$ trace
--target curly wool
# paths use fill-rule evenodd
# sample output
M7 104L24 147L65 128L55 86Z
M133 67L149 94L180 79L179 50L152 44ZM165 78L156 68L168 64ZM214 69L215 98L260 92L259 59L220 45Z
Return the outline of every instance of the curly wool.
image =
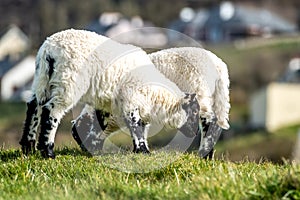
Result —
M215 118L217 118L217 123L221 128L226 129L230 128L228 122L230 105L229 100L229 80L227 67L225 63L213 53L204 49L192 47L181 47L168 49L149 54L149 57L154 64L156 68L170 80L174 82L182 91L189 93L195 93L200 106L200 116L208 122L212 121ZM170 96L165 93L160 94L166 94L161 100L157 99L145 98L151 96L149 91L147 91L147 87L143 88L143 93L147 96L139 96L135 97L131 94L124 95L131 98L127 99L128 107L132 103L139 101L138 103L142 109L142 115L147 119L158 115L157 110L152 110L154 106L149 106L164 100ZM147 68L141 68L141 72L135 78L137 81L139 78L143 79L144 83L139 83L141 84L145 84L145 79L141 74L151 74L151 72L147 72ZM129 87L135 88L135 91L139 91L137 87L138 84L131 86L127 83L124 83L123 91L130 93ZM109 126L111 130L116 130L116 119L112 119ZM155 119L170 119L171 115L167 117L158 117ZM147 78L152 78L161 76L153 74ZM150 117L148 114L147 116L143 113L154 113ZM153 89L155 81L148 81L153 84L151 86ZM113 131L105 130L108 135ZM79 117L85 114L84 109ZM171 109L170 108L162 108L163 110ZM156 107L159 111L160 107L156 106ZM156 98L160 97L156 94ZM168 106L172 104L164 104ZM169 102L173 102L170 99Z
M33 94L32 98L28 104L29 105L23 135L20 143L23 149L27 148L30 149L30 145L34 143L39 124L41 123L41 132L38 147L46 156L54 157L53 151L55 134L59 123L66 112L72 108L79 102L85 103L94 108L110 113L112 112L112 103L116 102L117 111L116 116L120 116L124 120L130 119L132 123L136 125L136 121L132 115L135 114L138 109L144 123L151 123L154 121L159 121L168 126L177 128L182 126L187 120L187 114L179 105L185 95L174 83L169 80L157 70L146 53L141 48L131 45L120 44L108 38L89 31L69 29L64 31L59 32L47 38L40 48L37 55L36 62L36 71L32 88ZM153 117L154 113L163 118ZM163 87L152 87L153 84ZM145 143L143 139L138 142ZM131 116L126 116L129 112ZM139 130L144 130L144 126Z
M69 29L55 34L47 38L41 47L37 55L37 68L32 89L33 92L36 96L38 102L42 103L52 98L57 98L57 101L67 106L73 105L79 101L85 102L97 108L98 107L104 110L110 110L110 104L114 89L118 86L119 80L126 74L138 67L146 65L153 65L145 52L141 49L132 45L126 45L118 43L108 38L89 31ZM49 56L55 61L53 66L54 70L53 74L49 78L49 64L46 57Z
M154 67L154 65L150 65L146 66L143 66L130 72L120 82L116 97L113 107L117 107L118 105L119 110L117 109L111 114L115 117L118 117L120 122L120 117L124 116L128 113L136 108L139 110L139 114L143 120L144 123L150 123L160 124L166 127L177 128L181 127L186 122L186 116L185 112L181 107L182 100L185 95L174 83L169 80Z
M195 92L200 106L200 116L204 118L208 121L211 121L215 116L217 119L217 124L224 129L228 129L229 111L230 107L229 98L229 80L227 66L221 59L211 52L201 48L189 47L184 47L180 48L174 48L163 50L149 54L151 60L159 71L172 81L184 92Z

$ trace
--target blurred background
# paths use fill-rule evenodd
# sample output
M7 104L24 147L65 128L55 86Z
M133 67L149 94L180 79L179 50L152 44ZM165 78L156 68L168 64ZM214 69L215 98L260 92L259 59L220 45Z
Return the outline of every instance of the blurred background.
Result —
M185 35L197 41L197 45L212 51L222 59L228 65L231 82L231 106L230 119L231 129L223 132L222 136L216 147L216 156L235 161L247 159L256 161L267 160L280 163L285 159L300 159L300 37L299 33L300 25L300 0L283 1L277 0L238 0L230 1L208 0L92 0L0 0L0 145L4 148L19 148L18 142L22 133L22 127L26 111L24 100L28 94L33 78L35 57L37 50L47 36L64 29L71 28L91 30L109 37L117 37L122 33L138 28L151 27L158 27L170 29L175 31L165 31L161 29L140 29L144 31L134 31L135 36L123 38L126 42L136 44L144 47L148 45L157 49L180 46L191 46L191 42L185 39ZM75 145L70 133L72 114L68 114L61 124L56 140L58 145Z

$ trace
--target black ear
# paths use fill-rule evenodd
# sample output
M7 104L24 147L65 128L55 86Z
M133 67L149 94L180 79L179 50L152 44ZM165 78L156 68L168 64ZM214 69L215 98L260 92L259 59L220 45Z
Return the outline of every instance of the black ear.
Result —
M199 115L200 108L199 104L197 100L196 95L195 93L189 94L190 93L185 93L185 95L183 99L182 100L181 104L182 108L186 111L189 116L191 111L195 113L196 111Z
M196 98L196 93L185 93L185 95L183 99L182 100L182 104L183 106L187 104L195 103L197 104L198 102Z

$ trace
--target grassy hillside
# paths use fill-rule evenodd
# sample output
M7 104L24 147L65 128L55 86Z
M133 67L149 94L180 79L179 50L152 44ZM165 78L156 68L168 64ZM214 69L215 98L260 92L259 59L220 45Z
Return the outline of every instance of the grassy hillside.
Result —
M295 164L286 162L282 165L277 165L267 162L258 164L246 161L237 163L221 160L207 160L199 159L195 154L163 153L155 152L150 155L136 155L130 153L126 154L104 155L100 157L89 157L72 148L65 148L58 151L56 160L44 160L37 154L26 158L17 150L0 150L1 163L0 168L0 199L120 199L249 199L300 199L300 166ZM177 159L165 166L163 161L173 160L175 154ZM139 172L148 171L145 173L133 173L127 172L138 168Z

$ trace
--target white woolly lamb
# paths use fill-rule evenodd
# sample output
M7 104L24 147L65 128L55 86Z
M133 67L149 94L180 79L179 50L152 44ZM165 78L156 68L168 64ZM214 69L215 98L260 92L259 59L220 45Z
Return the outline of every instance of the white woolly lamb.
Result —
M229 98L229 80L227 66L223 61L210 51L201 48L189 47L183 47L181 48L174 48L163 50L150 54L149 57L158 70L177 85L183 92L195 92L200 106L200 116L206 119L207 122L211 122L215 117L217 120L217 124L224 129L229 129L228 119L229 121L229 111L230 107Z
M219 136L221 130L218 128L229 129L228 116L230 107L229 98L229 82L227 66L221 59L211 52L201 48L185 47L162 50L148 55L159 71L172 81L184 92L195 92L200 106L200 116L202 121L203 133L204 137L202 145L206 145L201 147L204 155L209 152L210 148L215 144L216 140ZM104 118L102 112L86 106L78 118L74 121L72 131L73 136L82 149L84 149L88 146L97 146L93 149L101 149L105 138L112 132L118 130L118 125L114 118L110 118L107 126L102 126ZM98 115L98 120L94 120L94 115ZM95 128L99 123L98 128L96 131ZM95 142L92 145L91 141Z
M118 43L106 37L87 31L70 29L56 33L46 39L40 48L37 55L36 62L36 70L32 90L33 94L32 98L27 104L28 107L23 131L23 135L20 142L24 153L28 153L35 150L36 136L39 124L41 124L41 131L39 136L38 147L44 157L55 158L53 150L54 146L54 140L58 125L65 113L80 101L105 112L111 113L111 104L115 97L116 90L120 88L120 82L125 75L129 74L136 69L142 66L146 66L155 69L147 54L140 48L130 45L126 45ZM187 114L181 109L177 117L183 120L183 118L187 119ZM159 81L167 82L171 83L162 75ZM135 124L135 119L130 114L131 118L125 118ZM175 91L180 91L174 83L172 87ZM128 84L135 85L134 78ZM143 137L143 133L140 130L138 137ZM149 151L144 145L142 151ZM184 99L178 103L186 104ZM134 126L131 130L135 137ZM180 125L184 126L184 122L180 121ZM123 110L128 112L127 108ZM178 102L180 97L177 97Z

